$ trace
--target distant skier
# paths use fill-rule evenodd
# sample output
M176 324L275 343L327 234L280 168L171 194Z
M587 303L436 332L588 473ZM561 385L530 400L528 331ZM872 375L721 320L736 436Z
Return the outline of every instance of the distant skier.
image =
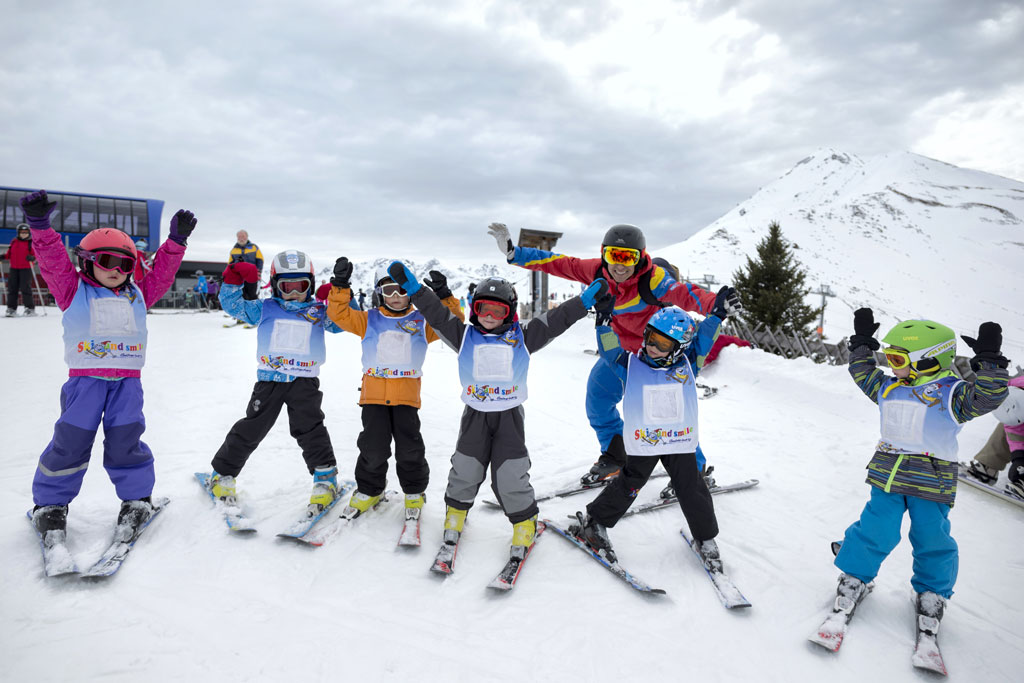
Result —
M14 317L17 313L19 293L25 308L25 316L36 316L32 287L33 276L32 263L37 260L33 250L31 232L27 224L19 224L16 236L5 253L0 255L0 259L7 260L9 264L7 280L7 304L6 317Z
M986 443L968 464L968 474L987 484L994 485L1001 471L1009 464L1008 477L1010 490L1024 499L1024 375L1009 380L1008 398L993 413L998 422Z
M488 230L509 263L530 270L540 271L582 283L589 283L599 277L607 280L612 295L611 326L626 351L635 353L640 350L643 332L649 319L664 306L675 305L686 311L709 312L715 303L715 295L695 285L678 282L664 268L654 265L646 250L646 240L642 230L632 225L614 225L607 231L602 241L601 258L581 259L533 248L513 246L507 226L492 222ZM624 385L610 365L599 358L589 375L586 392L586 412L601 449L601 456L581 481L584 485L593 484L617 475L626 462L622 439L623 422L617 407L623 396ZM705 457L697 446L697 465L703 470ZM729 306L739 304L735 292Z
M696 464L696 451L698 443L698 409L696 377L717 336L719 327L727 315L726 303L734 293L731 288L723 286L710 313L698 326L686 312L674 306L661 309L646 323L639 352L629 353L621 347L617 336L606 323L596 328L600 357L624 383L623 438L628 459L622 471L586 509L588 513L577 512L579 523L572 530L613 564L616 558L606 527L613 527L629 508L659 462L666 468L699 552L709 569L721 571L722 565L715 537L719 530L710 491Z
M338 491L336 459L321 407L323 399L318 376L326 357L324 332L340 333L341 329L327 318L325 304L314 299L314 270L309 257L301 251L289 250L277 254L272 261L270 281L273 293L271 298L253 300L245 298L243 283L256 283L260 273L254 264L239 262L229 264L224 273L219 302L226 312L250 325L257 325L257 378L243 418L233 425L212 460L213 471L207 483L214 497L229 503L236 501L236 479L250 456L270 431L283 409L287 405L290 430L299 445L313 484L307 512L311 518L333 503Z
M86 234L75 251L77 271L57 232L51 228L50 217L57 205L41 190L22 197L20 202L33 236L41 271L63 315L65 357L70 377L61 390L61 414L55 426L53 437L41 455L33 483L33 523L46 544L64 543L68 505L78 495L88 466L96 433L102 421L104 429L103 464L122 502L118 517L119 529L135 530L154 513L151 497L155 479L153 453L140 438L145 429L141 373L147 354L147 310L168 291L185 253L187 240L197 223L192 213L180 209L171 219L169 236L156 253L152 270L140 284L131 281L139 254L130 236L114 228L97 228Z
M243 284L243 300L258 300L258 283L261 276L264 263L264 258L258 246L250 241L246 230L239 230L236 235L237 242L229 252L229 264L238 263L249 263L255 266L257 273L257 279L251 282L247 281Z
M538 508L529 478L530 459L526 448L523 403L527 397L527 383L530 357L585 316L587 311L608 289L604 280L595 280L582 294L522 325L517 317L518 296L512 284L501 277L486 278L476 285L468 325L442 304L430 287L423 287L403 263L395 262L389 268L390 277L410 294L412 302L443 341L458 353L460 378L463 386L461 397L465 404L445 495L447 507L444 526L444 543L438 557L453 557L467 514L490 467L492 488L513 529L510 557L523 559L535 540Z
M956 334L946 326L925 319L900 322L883 337L884 353L894 378L877 369L874 352L881 345L873 336L879 325L868 307L854 312L854 334L850 339L850 373L861 390L880 407L881 436L867 470L871 496L858 521L848 528L834 563L841 570L834 612L852 613L876 576L883 561L899 543L903 512L909 513L914 562L911 583L917 594L917 610L931 626L934 636L957 578L958 546L950 534L949 514L955 499L957 484L957 436L963 423L996 409L1007 395L1007 359L1001 355L1002 333L998 323L982 322L977 338L962 337L975 354L970 363L978 378L973 384L959 379L950 368L956 352Z

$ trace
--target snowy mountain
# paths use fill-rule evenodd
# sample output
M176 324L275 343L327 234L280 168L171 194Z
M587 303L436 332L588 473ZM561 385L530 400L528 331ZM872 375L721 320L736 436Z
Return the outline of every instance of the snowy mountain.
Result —
M777 221L808 273L807 283L813 290L826 283L837 295L827 301L825 335L835 341L849 334L853 310L864 305L872 306L883 331L900 319L923 317L943 322L962 334L974 334L979 323L990 319L1002 323L1009 355L1024 363L1024 183L974 170L964 169L904 151L865 159L826 148L798 162L790 171L766 186L707 227L682 242L656 251L698 280L707 272L726 284L767 233L770 222ZM821 296L810 296L808 302L820 306Z

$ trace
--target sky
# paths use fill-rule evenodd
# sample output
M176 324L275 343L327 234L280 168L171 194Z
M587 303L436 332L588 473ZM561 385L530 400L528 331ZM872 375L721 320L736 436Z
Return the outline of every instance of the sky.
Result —
M190 245L191 258L222 258L242 227L267 255L288 247L361 259L384 257L497 262L501 257L485 229L490 222L564 233L556 250L581 257L597 257L601 238L613 223L640 225L652 249L679 242L704 227L821 146L863 156L903 150L1024 181L1024 8L1011 2L924 0L893 2L825 0L672 2L667 0L410 1L172 2L16 2L5 2L0 31L0 185L164 199L163 231L177 208L194 210L200 222Z

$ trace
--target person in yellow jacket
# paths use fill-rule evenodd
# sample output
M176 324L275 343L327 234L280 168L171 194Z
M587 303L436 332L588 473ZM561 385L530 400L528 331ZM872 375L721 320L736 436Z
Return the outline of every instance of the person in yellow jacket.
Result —
M230 251L229 258L229 264L236 263L250 263L256 266L258 273L262 273L264 259L259 247L250 241L247 231L239 230L236 235L237 242ZM243 300L258 300L258 282L244 282L243 287Z
M343 256L336 261L328 301L327 316L344 330L362 338L362 379L360 401L363 429L356 442L359 452L355 468L357 487L344 514L351 517L365 512L377 504L385 489L392 439L395 445L395 463L397 475L405 497L406 519L416 519L423 506L429 475L419 417L422 366L428 344L440 338L411 304L409 296L383 269L375 274L374 299L378 306L368 311L360 311L349 306L352 299L351 280L353 265ZM430 271L430 279L426 281L449 310L460 319L464 319L458 300L452 296L444 275L437 271Z

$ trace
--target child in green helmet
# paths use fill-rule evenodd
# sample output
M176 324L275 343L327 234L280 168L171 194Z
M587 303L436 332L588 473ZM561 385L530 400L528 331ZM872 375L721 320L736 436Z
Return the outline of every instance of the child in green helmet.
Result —
M1001 355L1002 329L993 321L981 324L977 339L962 337L975 353L970 363L978 378L972 383L960 379L951 368L957 348L954 330L929 320L912 320L899 323L883 337L883 351L894 376L877 369L874 351L881 345L873 336L878 327L869 308L855 311L849 370L860 389L879 406L881 437L867 469L872 494L859 520L848 528L834 563L842 571L833 615L850 615L877 574L882 562L900 541L900 529L904 511L911 516L910 538L914 555L912 585L917 594L918 613L925 616L933 637L947 599L952 596L958 568L958 548L950 533L948 515L955 499L957 480L957 435L963 423L996 409L1007 394L1007 359Z

